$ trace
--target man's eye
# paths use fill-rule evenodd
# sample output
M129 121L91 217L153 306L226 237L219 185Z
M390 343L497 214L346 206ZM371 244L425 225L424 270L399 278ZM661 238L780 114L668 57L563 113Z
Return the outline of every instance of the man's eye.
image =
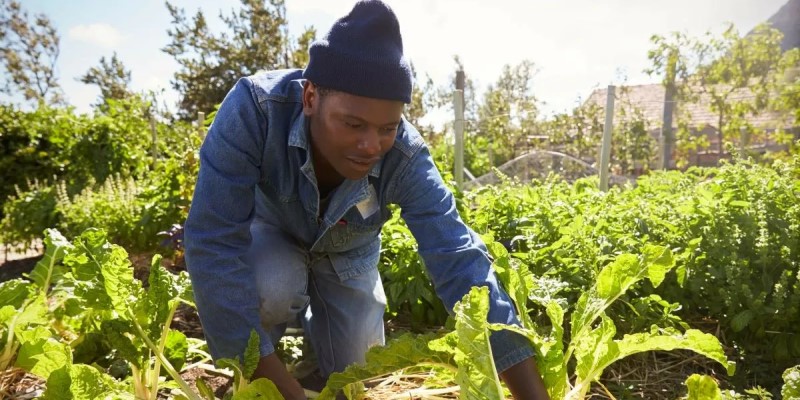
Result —
M387 127L382 129L382 132L388 134L394 133L396 130L396 128L394 127Z
M348 127L356 129L361 127L361 124L348 122L345 122L345 123Z

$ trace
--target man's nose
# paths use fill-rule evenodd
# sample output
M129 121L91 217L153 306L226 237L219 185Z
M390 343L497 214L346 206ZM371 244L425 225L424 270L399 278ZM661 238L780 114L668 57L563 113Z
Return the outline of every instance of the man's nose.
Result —
M358 150L370 156L377 156L380 152L380 138L379 133L375 130L370 129L361 137L358 143Z

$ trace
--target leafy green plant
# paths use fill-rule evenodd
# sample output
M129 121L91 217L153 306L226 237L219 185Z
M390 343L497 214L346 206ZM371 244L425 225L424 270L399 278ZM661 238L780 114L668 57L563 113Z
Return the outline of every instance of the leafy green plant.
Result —
M27 181L27 186L21 188L15 185L15 193L8 198L3 204L3 216L0 222L0 240L8 246L16 245L21 248L29 248L37 238L40 238L45 229L55 227L58 220L56 206L57 200L56 187L45 182L34 179L33 181Z
M131 380L135 397L142 399L155 399L158 391L160 371L163 367L185 392L192 393L188 385L180 376L178 371L185 359L188 346L184 335L169 328L174 313L180 303L193 304L191 289L187 274L174 275L164 270L160 263L160 256L155 256L151 265L147 289L142 288L141 284L133 278L133 271L124 249L107 241L105 232L95 229L88 229L73 242L74 249L65 255L64 262L70 269L75 302L70 306L84 310L103 310L99 312L89 312L79 317L82 323L98 329L106 341L110 343L119 356L130 363L132 372Z
M800 399L800 365L787 369L782 375L784 381L784 385L781 391L782 399L789 400Z
M58 277L59 273L56 266L71 246L58 232L49 231L45 242L47 250L30 275L31 280L16 279L0 283L0 303L4 304L0 309L0 371L14 365L42 377L47 377L59 360L71 354L62 343L54 339L52 333L47 327L50 322L47 297L50 286Z
M379 269L387 297L388 314L393 317L400 315L410 316L412 327L419 328L435 325L443 325L448 314L437 294L425 269L424 261L418 253L415 239L406 225L400 218L400 213L396 209L392 217L384 226L381 233L382 243L381 257L379 265Z
M649 245L645 246L641 255L623 254L601 270L594 285L580 296L570 316L569 337L565 340L564 320L566 312L558 302L552 300L540 305L544 307L551 323L550 333L543 334L536 329L528 315L527 302L534 297L529 294L534 290L530 274L520 272L520 266L513 263L504 248L499 243L490 243L489 247L495 259L495 268L516 304L522 319L522 328L494 325L494 329L511 329L524 335L530 339L537 351L539 367L551 397L562 399L583 399L593 382L598 382L603 371L614 362L636 353L655 350L688 349L715 360L724 366L730 375L735 371L734 364L728 361L719 342L714 336L692 329L681 332L674 329L652 326L649 332L624 335L621 339L616 339L616 327L613 320L604 313L608 308L636 283L646 278L656 287L663 281L665 276L675 265L671 252L666 248ZM574 374L574 381L568 378Z
M248 400L252 399L281 400L283 399L275 384L266 378L260 378L249 381L255 371L259 361L260 356L259 347L259 339L257 334L254 329L250 335L244 354L243 362L237 359L221 359L216 361L217 367L230 369L233 373L233 383L232 390L223 397L223 400ZM204 380L200 379L197 382L197 387L201 397L207 400L217 400L210 386ZM177 396L175 400L190 400L185 396Z
M687 400L722 400L722 394L716 382L711 377L697 374L692 374L686 381L686 385L688 389L688 393Z
M502 186L485 187L468 194L473 208L466 220L480 233L490 232L525 262L538 281L561 282L567 287L560 294L570 305L592 286L602 268L623 253L639 254L646 245L665 246L673 251L676 266L658 288L646 283L634 287L608 309L621 333L634 333L654 323L684 329L677 321L666 319L665 306L686 321L719 321L724 345L741 349L741 361L735 378L740 389L748 387L756 381L772 390L780 383L776 379L799 355L800 297L798 280L800 211L797 187L800 158L796 157L790 162L779 162L766 166L740 158L719 168L693 168L686 171L655 172L639 178L635 186L615 187L603 194L591 180L579 180L573 184L552 180L524 185L508 181ZM535 309L534 319L541 323L542 311ZM644 303L653 294L662 300Z

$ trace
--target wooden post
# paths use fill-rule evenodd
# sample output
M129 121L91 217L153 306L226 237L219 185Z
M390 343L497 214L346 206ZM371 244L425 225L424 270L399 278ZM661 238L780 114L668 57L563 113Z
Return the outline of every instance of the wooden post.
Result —
M205 113L203 112L198 112L198 117L197 121L199 134L202 140L203 139L204 139L206 134L204 126L205 118Z
M453 99L455 119L454 124L455 147L454 166L454 177L456 181L457 189L463 190L464 154L464 99L465 75L463 70L456 71L456 88Z
M155 117L151 115L150 120L150 125L152 141L151 154L153 168L157 165L158 148L157 147L157 125Z
M599 187L604 192L608 190L610 157L613 125L615 86L609 85L607 90L606 115L600 156L599 173L600 182Z
M464 120L463 97L463 91L459 89L455 89L453 96L453 100L455 116L454 125L455 146L454 167L454 177L456 181L456 186L460 191L463 187L463 171L464 169L463 154L464 145L463 140Z
M672 155L674 139L674 136L672 128L674 107L674 97L676 90L676 72L678 56L676 50L672 50L668 56L665 83L665 91L664 104L661 133L659 139L659 143L661 147L660 168L666 170L671 168Z

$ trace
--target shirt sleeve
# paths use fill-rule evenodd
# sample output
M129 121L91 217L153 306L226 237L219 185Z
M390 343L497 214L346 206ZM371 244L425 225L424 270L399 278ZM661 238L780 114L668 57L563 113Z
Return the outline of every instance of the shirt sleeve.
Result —
M414 157L403 173L395 190L402 216L418 243L418 248L437 292L448 311L452 312L454 305L474 286L488 286L490 299L489 322L519 325L514 305L497 280L485 245L477 234L462 221L457 211L454 197L444 183L427 147L423 147ZM525 337L510 331L498 331L491 334L490 341L497 370L500 372L534 355L533 349Z
M185 226L185 257L201 322L213 359L242 357L252 329L256 331L260 339L259 349L262 356L272 353L275 347L260 323L259 300L252 269L240 259L247 252L251 242L250 225L254 215L254 189L259 180L267 125L267 121L254 98L251 81L243 77L224 99L200 151L200 169L190 210Z

